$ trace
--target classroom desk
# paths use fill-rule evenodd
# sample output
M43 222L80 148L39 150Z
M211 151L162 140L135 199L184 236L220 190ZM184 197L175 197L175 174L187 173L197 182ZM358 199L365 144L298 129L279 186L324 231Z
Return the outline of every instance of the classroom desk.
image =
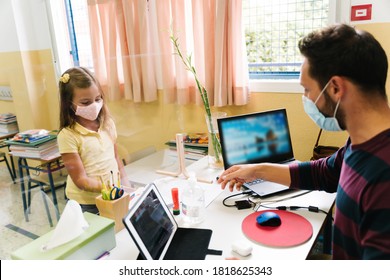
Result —
M157 179L163 178L167 176L165 175L159 174L155 171L159 169L174 172L179 168L176 152L167 149L158 151L143 158L129 164L125 166L125 170L131 183L137 186L143 186ZM190 165L196 161L186 159L185 162L186 166Z
M0 148L7 147L9 153L9 144L5 143L4 140L7 140L13 137L18 133L16 132L12 133L0 133ZM9 154L11 163L12 172L12 176L14 180L16 179L16 175L15 166L12 154Z
M159 179L167 177L168 176L157 172L155 170L161 170L171 172L179 171L179 165L176 151L165 149L156 152L132 163L125 166L125 170L131 183L137 186L142 186ZM197 176L201 178L213 180L221 173L221 170L215 170L207 168L206 157L201 160L185 157L185 164L188 172L196 172Z
M253 209L238 210L234 207L227 208L222 204L222 200L226 197L232 194L226 189L221 191L219 185L215 183L211 184L197 183L202 187L209 190L211 195L206 194L206 202L209 197L209 202L206 209L207 212L205 220L200 224L193 227L206 228L213 230L209 248L223 251L223 256L216 256L208 255L205 259L222 259L233 256L245 259L284 260L302 260L306 259L316 240L325 222L327 215L323 213L315 213L304 210L298 210L293 212L306 218L311 224L313 228L313 235L308 241L301 245L287 248L280 248L268 247L264 245L255 243L246 238L241 229L241 224L244 218L253 212ZM170 155L165 151L160 151L156 153L136 162L129 164L125 168L128 175L139 184L146 184L155 180L160 183L166 176L156 173L155 170L161 168L162 165L170 162ZM313 191L300 196L283 201L272 203L267 203L267 206L289 205L308 206L315 206L327 212L331 211L335 198L335 194L330 194L320 191ZM107 259L118 259L116 260L136 259L138 255L138 250L126 229L124 229L116 234L116 239L117 245L110 253ZM206 176L215 176L220 174L223 170L210 170L207 166L207 157L188 165L188 170L196 171L197 175ZM237 255L231 250L231 245L238 240L244 240L252 245L253 249L252 254L244 258ZM167 204L171 203L171 199L169 196L169 190L161 188L157 182L159 190ZM294 194L288 193L273 196L267 200L277 200L291 196ZM175 216L179 226L183 225L181 216ZM176 178L175 184L179 183L181 178ZM145 168L144 174L141 168ZM258 210L264 210L263 207ZM305 191L297 191L302 193Z
M27 211L29 206L27 202L26 195L24 175L24 170L25 170L29 187L28 191L28 195L30 195L30 188L32 183L40 184L41 182L31 177L30 174L31 171L40 172L47 174L50 190L52 194L53 203L55 207L56 217L59 221L60 215L55 188L55 184L53 176L53 172L63 169L65 167L61 160L61 156L58 152L56 155L46 159L41 159L25 157L18 157L18 164L20 180L20 184L22 196L23 208L26 221L29 221ZM50 214L48 208L46 200L44 199L46 209L48 216L49 222L51 226L53 225ZM33 166L28 164L27 160L32 160L41 162L39 163L41 164ZM30 199L28 196L28 202Z

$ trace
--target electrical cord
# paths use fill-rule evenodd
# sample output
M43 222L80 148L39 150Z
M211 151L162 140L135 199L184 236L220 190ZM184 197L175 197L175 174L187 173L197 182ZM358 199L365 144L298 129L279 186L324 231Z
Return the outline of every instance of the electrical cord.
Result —
M309 207L303 206L285 206L269 207L264 205L260 205L259 207L263 207L269 209L286 210L294 211L300 209L307 209L308 211L317 213L321 212L327 215L329 213L315 206L307 206Z
M245 200L241 200L235 201L235 204L227 204L226 202L227 200L237 196L244 195L250 195L254 192L250 190L247 190L242 192L225 197L222 202L224 206L229 207L235 207L240 210L243 209L253 208L257 205L248 198Z
M294 211L300 209L306 209L311 212L319 213L320 212L325 214L328 215L328 212L325 211L315 206L280 206L272 207L264 205L263 203L274 203L284 201L304 195L308 194L309 193L313 191L309 190L295 195L280 199L276 200L261 201L257 202L251 201L252 203L256 203L256 211L258 211L260 207L267 208L267 209L286 210Z
M325 211L315 206L281 206L271 207L262 204L265 203L272 203L289 200L289 199L301 196L309 193L312 191L308 191L291 196L276 200L272 200L262 201L256 202L251 199L251 197L258 198L258 196L251 190L247 190L225 197L222 202L224 206L229 207L236 207L238 210L251 208L255 211L258 211L260 207L269 209L284 210L288 210L293 211L301 209L306 209L311 212L319 213L320 212L328 216L328 212ZM246 200L236 200L234 204L227 204L226 201L232 198L241 195L249 195Z
M309 190L306 191L304 191L297 194L281 198L282 199L275 199L271 200L258 198L260 197L256 194L250 197L259 199L256 201L251 200L253 199L249 199L251 202L256 204L255 209L253 210L257 211L260 206L264 205L264 203L268 203L270 204L279 202L284 201L290 200L290 199L305 195L313 191Z
M284 197L280 199L268 200L263 199L259 199L259 202L257 202L259 205L263 203L274 203L284 201L290 200L290 199L305 195L313 191L309 190L306 190L294 195ZM255 198L259 198L259 196L255 194L255 195L252 196Z
M282 201L301 196L310 192L312 191L308 191L291 196L286 197L278 200L270 200L264 201L260 200L260 202L255 202L250 199L250 197L256 198L260 197L253 191L249 189L248 189L238 193L234 194L226 197L222 202L224 206L229 207L235 207L240 210L243 209L253 208L254 211L257 211L260 206L260 204L265 202L268 203L273 203ZM249 195L249 197L245 200L243 200L235 201L235 204L227 204L226 202L227 200L240 195Z

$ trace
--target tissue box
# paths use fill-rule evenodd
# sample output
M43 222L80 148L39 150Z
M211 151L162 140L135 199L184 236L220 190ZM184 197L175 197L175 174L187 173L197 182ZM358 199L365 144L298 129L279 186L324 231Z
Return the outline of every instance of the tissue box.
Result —
M54 231L51 231L45 234L33 241L18 249L11 254L11 259L26 260L43 260L78 259L87 260L96 259L105 252L113 249L116 245L114 226L114 221L110 219L86 212L83 214L89 226L82 234L73 240L50 250L44 251L41 249L49 240Z

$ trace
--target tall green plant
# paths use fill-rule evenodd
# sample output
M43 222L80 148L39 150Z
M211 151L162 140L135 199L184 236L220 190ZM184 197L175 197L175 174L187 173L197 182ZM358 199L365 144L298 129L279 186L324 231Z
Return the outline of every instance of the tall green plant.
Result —
M175 55L178 55L188 71L191 72L194 78L204 106L209 124L210 128L210 137L209 141L212 141L212 145L217 163L221 161L221 147L219 139L218 139L216 131L213 126L212 117L208 96L207 92L205 88L198 79L195 67L192 64L192 54L185 56L183 55L180 49L180 44L179 46L178 38L174 35L172 31L171 32L170 39L174 47Z

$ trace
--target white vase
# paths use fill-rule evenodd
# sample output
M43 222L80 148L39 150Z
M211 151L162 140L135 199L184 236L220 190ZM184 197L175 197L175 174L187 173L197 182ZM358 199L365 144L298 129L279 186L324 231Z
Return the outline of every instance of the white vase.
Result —
M219 118L223 118L227 116L227 112L214 112L212 113L211 114L211 126L210 124L210 120L209 116L205 116L208 129L208 155L209 167L215 169L222 169L223 167L223 163L222 152L220 143L219 138L219 134L217 120Z

